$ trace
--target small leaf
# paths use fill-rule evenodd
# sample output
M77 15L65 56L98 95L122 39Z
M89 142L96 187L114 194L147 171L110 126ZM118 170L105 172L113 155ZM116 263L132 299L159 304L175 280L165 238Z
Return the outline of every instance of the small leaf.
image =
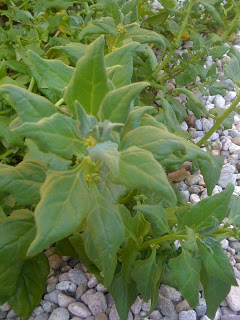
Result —
M230 203L230 209L229 218L228 222L232 224L234 224L239 227L240 225L240 197L235 195L232 195Z
M201 0L200 3L204 6L206 11L209 12L210 16L221 26L225 25L224 24L224 23L220 15L213 5L210 4L206 1Z
M181 131L181 129L176 117L176 116L171 106L165 98L159 97L159 99L161 102L164 115L167 128L172 132L179 131Z
M223 55L228 51L229 51L229 47L221 46L216 46L212 47L209 51L209 55L211 55L213 60L220 58L222 58Z
M21 138L17 135L12 132L9 128L9 124L11 123L11 119L6 117L1 116L0 119L0 134L1 140L3 144L6 148L8 148L12 146L17 146L21 148L25 147L24 146L23 139Z
M240 64L238 60L234 55L224 66L224 75L228 78L230 79L239 86L240 86Z

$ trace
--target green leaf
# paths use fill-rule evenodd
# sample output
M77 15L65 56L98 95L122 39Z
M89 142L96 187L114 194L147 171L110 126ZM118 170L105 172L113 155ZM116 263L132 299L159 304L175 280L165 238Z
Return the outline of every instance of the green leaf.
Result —
M235 224L236 226L240 226L240 197L235 195L232 195L230 203L230 209L229 218L228 222L232 224Z
M156 238L170 232L169 226L168 225L167 216L165 211L161 203L158 204L153 206L149 205L138 205L133 208L134 210L138 210L143 214L147 221L149 221L151 224L152 229L153 233Z
M52 153L46 153L40 150L38 146L31 140L26 138L25 143L26 147L27 145L27 151L24 157L24 160L39 160L48 163L50 169L57 171L67 171L71 165L71 161L70 160L66 160Z
M180 26L173 20L168 20L167 23L167 27L170 32L174 35L177 36L180 30Z
M0 166L0 192L8 192L13 195L16 201L20 204L33 204L38 202L40 198L40 188L44 181L45 181L47 168L48 167L46 163L39 161L26 161L20 162L16 167L3 165Z
M107 93L102 102L100 106L99 117L102 121L106 119L114 123L114 122L121 123L125 123L130 110L130 105L132 101L143 89L150 84L146 82L135 83L113 90Z
M101 102L105 95L110 89L107 77L106 69L104 61L104 38L105 37L101 36L90 45L88 47L85 55L79 60L77 64L76 69L70 82L66 89L64 97L70 111L74 114L74 105L75 99L81 104L88 114L93 115L97 115Z
M122 139L121 148L125 149L132 146L136 146L139 148L149 151L153 154L156 159L161 160L167 158L171 154L178 151L185 153L186 150L182 139L167 131L151 126L142 126L128 132Z
M27 320L31 315L34 308L38 306L41 300L43 294L45 290L45 282L49 273L49 269L48 260L46 256L42 253L35 257L27 260L24 263L16 285L16 290L10 298L8 302L14 311L20 316L22 320Z
M97 119L93 116L91 116L87 115L84 109L77 100L75 103L75 107L76 117L79 123L78 122L77 128L80 132L82 136L87 138L89 135L89 133L93 131L95 126L97 125Z
M102 274L104 279L103 281L105 286L109 287L113 279L115 270L117 263L117 253L123 240L124 234L124 228L121 217L118 211L118 207L110 202L95 191L94 198L86 219L86 224L83 236L86 252L88 256L101 271L101 276Z
M171 106L167 100L161 97L159 97L159 99L161 102L162 107L164 116L165 118L166 125L168 129L172 132L179 131L181 131L181 129L176 117L176 116Z
M80 152L84 150L81 137L78 133L76 129L76 121L72 119L61 114L56 113L49 117L43 118L37 122L26 122L21 125L16 127L12 130L17 133L21 136L29 138L34 140L39 146L48 151L63 157L67 159L71 159L74 153Z
M2 304L5 302L15 293L17 281L22 269L26 255L27 250L35 235L35 228L34 217L32 213L28 210L24 209L13 212L11 216L0 221L0 289L0 303Z
M66 65L60 60L47 60L42 58L36 53L30 50L28 52L28 57L31 62L29 66L31 72L37 83L39 89L44 88L44 89L48 88L57 94L61 97L63 96L63 92L65 87L67 86L71 79L73 74L74 70L73 68Z
M197 161L207 187L208 195L210 196L215 186L218 182L220 177L222 167L224 162L224 158L221 156L216 156L209 151L207 151L211 162L201 159Z
M70 240L70 238L65 238L57 242L55 246L54 251L54 252L62 256L67 256L77 258L75 259L79 258L77 253L74 248Z
M200 2L205 8L205 9L210 15L220 26L224 26L224 23L220 15L214 6L213 6L206 1L201 0Z
M130 16L129 18L130 22L133 22L137 20L138 16L137 8L138 2L138 0L130 0L126 2L125 2L121 8L122 13L125 15L129 14L130 12Z
M1 116L0 119L0 137L3 144L6 148L10 148L12 146L17 146L21 148L25 147L24 146L23 139L21 138L17 135L12 132L9 128L9 124L11 123L11 119L6 117Z
M219 58L223 58L222 57L228 50L229 52L229 47L221 46L216 46L212 47L209 51L209 55L211 55L213 59L214 60Z
M56 110L55 106L49 101L43 97L16 86L8 85L4 85L0 87L0 96L7 100L10 105L16 110L20 118L24 122L36 122L40 120L44 117L48 117L54 114Z
M101 17L100 20L96 20L92 21L92 24L97 26L101 28L104 32L102 33L110 34L116 37L118 36L118 33L116 28L115 25L114 19L110 17Z
M200 271L201 265L198 257L195 257L190 253L182 247L182 253L178 257L170 259L168 264L172 278L173 278L184 297L188 302L192 309L197 306L199 298Z
M186 119L187 118L187 114L186 110L179 101L175 100L172 96L168 94L165 98L166 98L175 113L179 123L180 123Z
M32 243L28 252L28 256L32 256L40 252L51 244L68 236L74 232L79 226L90 210L91 196L84 177L83 165L81 165L73 170L65 172L58 172L50 171L45 182L42 186L41 191L41 199L36 208L35 213L35 217L37 228L37 233L36 237Z
M76 66L77 61L85 55L87 49L87 45L86 45L79 43L69 42L71 43L65 44L67 45L57 46L51 47L49 51L47 53L48 57L49 55L50 57L55 50L58 51L58 50L66 54L73 66Z
M161 2L164 7L164 8L168 9L172 9L179 4L177 2L176 0L161 0Z
M122 21L123 17L123 15L116 0L102 0L103 6L104 6L103 15L107 17L111 17L115 20L115 24L117 25Z
M225 65L224 66L224 75L228 78L230 79L239 86L240 86L240 64L238 60L234 55L231 59L232 60L227 61Z
M202 263L205 269L208 276L216 278L227 283L231 285L237 285L232 266L231 265L220 244L212 238L208 237L205 242L207 244L205 245L202 243L199 244L199 255L200 253Z

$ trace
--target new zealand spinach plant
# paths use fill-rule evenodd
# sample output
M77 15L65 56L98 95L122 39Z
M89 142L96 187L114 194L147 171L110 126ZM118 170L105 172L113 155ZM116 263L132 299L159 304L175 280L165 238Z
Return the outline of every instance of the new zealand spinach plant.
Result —
M209 114L192 90L198 88L202 95L223 93L227 88L217 81L216 64L206 69L204 63L206 55L212 55L214 60L228 52L231 58L225 65L224 74L239 87L240 54L224 41L238 28L239 14L238 1L230 1L224 6L218 1L186 1L181 8L173 1L162 1L163 8L153 15L145 1L128 0L68 1L30 1L6 1L6 8L0 12L8 19L3 30L0 72L0 96L1 100L0 123L1 150L0 181L1 203L0 220L0 305L8 301L15 312L24 320L28 318L41 299L49 271L48 261L42 251L55 244L55 251L61 254L77 257L111 293L115 301L120 318L127 319L129 309L140 292L145 301L152 300L150 314L157 304L159 285L165 283L177 287L193 309L198 303L199 282L203 284L209 318L213 317L219 305L228 293L232 285L237 285L232 268L220 245L220 241L229 236L239 237L239 198L232 196L234 188L231 184L221 193L211 196L214 187L218 181L224 159L213 154L206 140L238 106L240 95L224 113ZM192 161L196 169L200 169L206 184L209 197L194 205L184 202L176 188L168 181L166 173L177 169L186 161ZM187 116L188 108L199 118L202 114L215 118L215 125L196 146L190 140L191 136L182 132L179 125ZM193 38L193 50L180 57L177 52L179 45ZM185 94L189 100L185 107L173 98L180 93ZM167 90L166 81L175 77L178 87L172 91ZM220 227L224 217L229 217L228 223ZM154 50L158 50L162 56L157 60ZM13 28L18 21L21 25L20 29ZM199 148L206 143L207 151ZM229 223L235 224L235 228L228 228ZM156 89L163 94L156 97ZM154 104L159 99L160 105Z

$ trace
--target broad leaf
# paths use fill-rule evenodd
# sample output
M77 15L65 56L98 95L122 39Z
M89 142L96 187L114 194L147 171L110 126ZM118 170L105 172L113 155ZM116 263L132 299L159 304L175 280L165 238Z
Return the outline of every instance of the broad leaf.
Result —
M123 15L116 0L102 0L104 8L103 13L103 15L107 17L111 17L114 18L116 25L117 25L122 21L123 17Z
M226 77L230 79L239 86L240 86L240 64L238 60L234 55L232 58L232 59L227 62L224 66L224 73Z
M230 209L229 218L228 222L232 224L234 224L239 227L240 225L240 197L236 195L233 195L231 198L230 205Z
M60 51L67 55L67 56L73 65L75 66L78 60L83 57L86 51L87 47L85 44L71 42L65 45L52 47L51 47L49 51L47 53L48 56L51 56L52 52L60 50L58 51Z
M21 148L24 147L23 139L17 135L10 131L9 126L12 120L9 118L5 117L1 116L3 117L0 117L0 137L3 144L6 148L8 148L12 146L17 146Z
M181 129L176 117L176 116L171 106L165 98L159 97L160 100L162 105L163 113L165 118L165 122L167 127L171 132L180 131L181 131Z

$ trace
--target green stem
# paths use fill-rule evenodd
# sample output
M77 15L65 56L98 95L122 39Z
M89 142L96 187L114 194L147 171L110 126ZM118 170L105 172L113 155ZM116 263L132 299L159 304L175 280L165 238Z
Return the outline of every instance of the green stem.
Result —
M0 155L0 159L2 160L9 156L9 155L13 153L13 151L11 150L9 150L4 153L5 154Z
M132 200L133 197L137 195L138 191L139 190L133 190L133 191L129 193L123 198L118 201L119 204L126 204L131 200Z
M187 236L185 235L166 235L159 238L153 239L140 244L139 245L139 250L143 250L148 248L150 245L154 244L158 244L164 242L170 241L183 240L187 239Z
M231 23L227 28L224 33L223 33L221 37L222 41L225 41L227 37L237 25L240 13L240 9L238 9L238 10L235 17L234 18Z
M32 76L28 90L30 92L32 92L33 89L35 84L35 80Z
M5 109L7 110L0 111L0 115L4 115L9 113L13 110L11 108L9 109Z
M56 102L55 105L57 107L62 105L64 101L64 99L62 98Z
M200 146L206 142L211 136L220 126L230 113L233 112L236 107L240 101L240 94L231 105L218 119L213 126L200 141L195 144L198 146Z

